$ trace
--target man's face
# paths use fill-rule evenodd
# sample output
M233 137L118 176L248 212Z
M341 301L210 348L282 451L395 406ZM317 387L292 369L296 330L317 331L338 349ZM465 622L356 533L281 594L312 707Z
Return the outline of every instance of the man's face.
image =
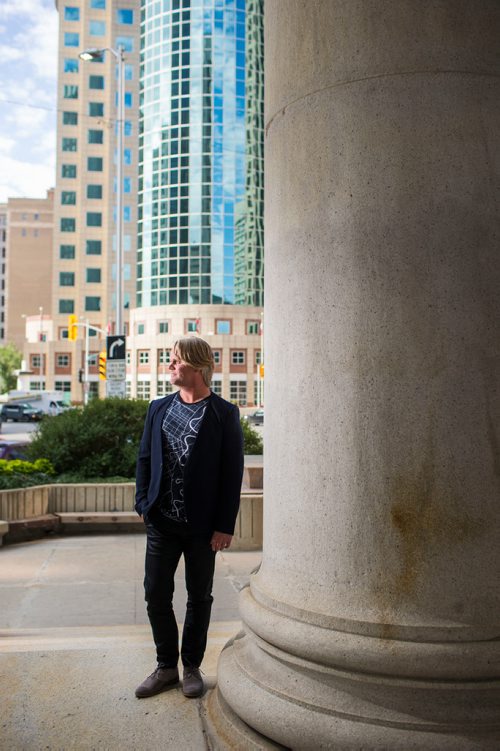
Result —
M170 380L172 384L178 387L188 388L194 385L197 371L181 359L177 351L171 350L170 361L169 366Z

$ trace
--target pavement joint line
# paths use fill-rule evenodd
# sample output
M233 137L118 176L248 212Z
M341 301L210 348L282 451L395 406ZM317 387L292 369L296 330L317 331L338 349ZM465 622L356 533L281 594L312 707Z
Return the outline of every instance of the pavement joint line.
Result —
M0 654L23 652L57 651L64 650L86 650L108 648L123 648L124 643L138 647L151 648L152 641L150 625L135 625L96 626L55 627L32 629L0 629ZM241 628L241 621L230 621L212 622L208 637L208 644L214 646L223 645ZM183 623L178 623L180 630Z

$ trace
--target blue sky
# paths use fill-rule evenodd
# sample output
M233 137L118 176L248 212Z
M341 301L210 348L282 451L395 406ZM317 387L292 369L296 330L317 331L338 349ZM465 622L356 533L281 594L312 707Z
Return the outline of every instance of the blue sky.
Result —
M54 0L0 0L0 202L5 202L8 197L44 197L47 189L55 185L55 149L58 15Z

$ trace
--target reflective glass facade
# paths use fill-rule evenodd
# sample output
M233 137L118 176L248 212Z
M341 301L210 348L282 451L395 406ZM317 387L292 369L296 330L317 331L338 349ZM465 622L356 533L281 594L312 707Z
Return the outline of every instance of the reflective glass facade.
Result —
M141 26L141 76L137 306L220 303L254 305L263 305L263 0L143 0Z

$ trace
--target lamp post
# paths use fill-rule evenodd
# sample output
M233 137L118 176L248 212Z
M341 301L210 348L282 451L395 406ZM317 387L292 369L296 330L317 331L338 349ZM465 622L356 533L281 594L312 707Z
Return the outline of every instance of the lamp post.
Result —
M117 102L117 161L116 212L116 327L115 334L120 335L124 333L123 320L123 269L124 265L123 250L123 150L124 128L124 90L125 86L124 69L124 48L120 45L117 50L110 47L100 48L90 48L81 52L79 56L82 60L87 61L102 59L107 50L115 57L118 65Z
M43 307L41 306L39 307L40 321L39 339L40 351L40 366L39 370L40 378L40 390L43 390L43 354L44 350L43 345L44 338L43 329Z

